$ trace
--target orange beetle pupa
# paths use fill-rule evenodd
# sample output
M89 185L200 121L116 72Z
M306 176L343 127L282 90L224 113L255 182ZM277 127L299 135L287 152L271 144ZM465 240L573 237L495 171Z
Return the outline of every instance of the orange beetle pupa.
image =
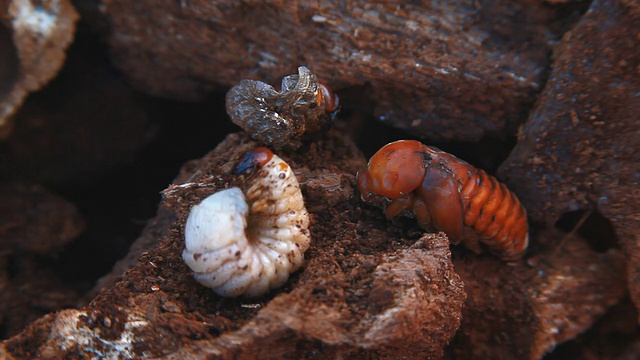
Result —
M505 260L515 260L523 255L528 245L528 227L526 211L517 198L506 186L485 172L448 153L412 140L401 140L386 145L370 158L367 170L357 173L357 184L363 200L367 202L379 203L387 199L385 206L385 216L390 219L407 212L414 215L419 225L426 229L444 231L453 244L458 244L461 240L468 248L480 252L478 240L486 245L495 253Z

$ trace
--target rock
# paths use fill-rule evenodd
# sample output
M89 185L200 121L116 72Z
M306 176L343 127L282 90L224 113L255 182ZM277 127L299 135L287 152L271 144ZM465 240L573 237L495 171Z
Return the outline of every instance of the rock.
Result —
M500 170L500 175L507 180L523 202L531 219L551 225L558 221L564 213L581 210L596 211L610 221L625 251L628 267L629 290L636 306L640 306L640 244L638 216L640 212L640 154L637 150L640 139L638 116L640 112L640 53L636 44L640 38L640 7L636 2L620 0L596 0L574 29L566 34L556 50L553 70L539 101L520 133L518 145ZM611 237L607 246L615 246L615 238Z
M625 297L622 301L613 307L605 314L586 332L576 338L557 347L544 360L579 359L607 359L630 360L640 358L640 334L637 319L637 310L629 298Z
M0 184L0 254L7 254L28 252L46 255L50 255L58 251L66 244L80 235L84 230L84 220L74 205L61 197L50 192L41 186L21 183L10 183L8 184Z
M70 202L38 185L21 183L0 183L0 330L0 338L5 338L20 333L28 323L52 311L75 305L78 296L60 277L52 268L49 260L59 254L65 245L75 239L84 231L85 223L77 208Z
M342 357L361 359L377 356L383 358L540 358L553 347L584 332L627 293L621 251L595 252L584 239L549 231L533 234L532 247L526 257L511 265L490 254L477 255L459 246L450 250L445 234L425 234L416 227L400 227L387 220L379 209L362 203L355 195L355 172L365 166L363 157L338 128L324 138L295 152L279 153L295 170L311 217L312 247L306 252L304 269L294 273L284 287L255 299L224 299L196 283L190 270L182 263L183 229L190 207L215 191L237 185L238 179L229 173L238 156L257 145L245 135L232 134L204 158L186 163L175 182L164 191L158 218L151 222L139 241L125 263L103 283L105 287L87 306L46 316L33 323L21 333L3 342L0 350L13 357L50 357L81 356L199 358L254 358L259 353L263 358Z
M134 100L134 92L108 68L108 64L101 49L87 39L86 34L81 32L77 43L69 49L69 61L55 81L41 91L32 95L16 115L12 133L0 149L0 179L25 180L64 187L72 183L77 184L91 177L94 181L112 169L130 163L135 154L152 138L153 128L142 105Z
M446 345L459 324L460 308L464 298L461 282L450 266L448 242L445 236L432 234L424 237L414 246L383 257L377 265L368 258L361 263L356 258L352 265L373 269L372 279L361 279L371 284L354 290L348 285L343 289L330 290L331 294L339 298L326 298L323 290L328 286L339 286L334 279L304 278L304 285L294 290L287 296L277 297L258 313L257 317L238 331L224 335L213 341L201 341L172 354L170 358L198 358L210 356L250 358L260 353L265 358L299 357L305 354L328 358L344 357L353 358L367 358L374 355L384 358L440 358ZM351 296L359 299L358 312L348 311ZM340 282L349 281L348 273L339 275L348 275ZM292 350L292 344L299 344L296 350ZM273 338L279 339L274 345Z
M363 209L359 199L353 196L355 170L364 166L364 159L351 142L337 131L326 138L295 153L280 153L297 173L304 194L310 211L313 246L307 251L304 269L294 274L284 288L253 300L220 298L212 291L197 284L180 256L184 246L182 229L190 207L217 189L233 186L237 180L228 171L240 154L255 146L246 136L231 135L213 151L202 159L187 164L175 184L164 191L162 208L173 213L161 229L145 232L156 240L122 276L121 280L103 291L86 307L76 310L68 310L40 319L20 334L4 342L2 351L16 357L112 356L195 358L208 354L226 358L250 358L259 354L264 358L319 356L330 357L369 358L375 354L384 358L411 357L440 357L458 327L465 296L460 278L454 273L447 239L444 235L430 234L419 239L393 238L377 228L379 221L362 221L359 214L367 212L377 213L377 209ZM321 207L327 201L334 205Z
M237 84L240 79L250 78L274 84L301 65L307 66L332 88L362 87L357 96L366 98L366 111L373 111L378 118L394 126L409 130L413 134L439 141L452 140L476 141L486 135L504 137L513 134L544 82L552 44L571 23L581 6L550 6L540 1L518 2L503 1L493 2L464 1L387 4L358 0L349 0L340 4L272 1L240 3L228 0L214 3L203 1L143 1L105 0L104 8L112 27L110 43L114 60L137 88L150 94L183 99L200 99L213 89Z
M492 257L485 256L470 258L454 259L455 268L465 284L467 299L463 311L462 323L451 349L457 359L476 359L480 358L501 359L540 359L560 343L574 338L591 327L608 309L622 299L626 295L625 271L622 253L615 250L599 253L590 248L585 240L576 236L564 240L561 246L537 252L526 261L509 266ZM545 232L534 238L534 243L548 236L556 242L565 235L555 231Z
M30 322L57 310L74 306L78 298L78 294L55 272L53 267L43 262L41 256L24 255L16 256L0 255L0 329L1 327L0 338L4 339L21 333Z
M21 105L28 94L41 88L57 74L65 60L65 50L72 41L78 15L68 0L56 0L47 2L27 0L8 0L0 8L0 139L6 138L11 133L12 125L11 117Z

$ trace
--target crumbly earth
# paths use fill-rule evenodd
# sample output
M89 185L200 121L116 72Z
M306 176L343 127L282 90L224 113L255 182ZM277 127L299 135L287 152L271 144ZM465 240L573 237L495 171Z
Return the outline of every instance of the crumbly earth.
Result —
M460 247L454 249L453 262L445 234L425 234L414 226L397 226L386 220L379 209L363 204L355 191L355 172L365 167L364 158L349 139L336 130L320 141L305 145L302 152L280 154L296 171L311 217L312 247L307 251L304 269L294 274L283 288L256 299L225 299L196 283L180 256L184 246L183 229L190 207L214 191L236 185L238 180L229 174L232 165L241 154L257 145L244 135L232 134L205 158L187 163L174 183L163 192L162 212L143 235L153 239L119 281L105 288L87 307L46 316L32 324L24 332L4 342L1 350L13 357L160 356L170 358L254 358L259 354L267 358L415 358L455 356L461 358L524 356L537 359L561 341L572 338L589 327L604 311L624 296L625 290L619 252L596 253L580 238L570 238L562 248L534 247L529 258L509 265L491 254L476 255ZM561 235L539 234L532 241Z
M189 182L178 181L164 192L164 207L172 213L160 234L150 231L150 235L159 236L155 245L142 253L137 262L114 286L105 290L84 309L67 310L36 322L22 334L6 342L6 351L13 356L59 356L99 354L107 356L154 356L199 357L205 352L229 358L234 354L249 358L259 353L268 353L273 358L306 356L313 353L325 356L346 355L357 358L367 358L376 353L381 356L440 357L459 325L461 308L465 298L462 282L453 271L446 237L434 234L423 238L398 236L389 242L385 230L387 225L376 209L365 209L353 191L356 170L364 165L363 158L346 137L334 136L307 146L305 153L281 154L297 172L312 218L311 230L314 244L307 253L305 269L295 274L283 289L254 300L220 298L210 290L197 284L180 257L183 247L183 226L190 207L215 190L231 186L238 180L229 175L230 166L238 156L256 145L244 137L232 134L213 152L198 162L188 164L179 179L189 178ZM362 216L366 211L376 215L372 221ZM65 340L57 335L45 336L48 331L76 340Z

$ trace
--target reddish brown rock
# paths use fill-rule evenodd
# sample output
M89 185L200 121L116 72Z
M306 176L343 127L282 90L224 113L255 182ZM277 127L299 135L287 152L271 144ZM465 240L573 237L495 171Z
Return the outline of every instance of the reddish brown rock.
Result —
M0 7L0 139L6 138L10 134L12 126L11 116L15 113L29 93L39 89L52 79L60 69L65 59L65 50L72 41L78 16L70 1L65 0L47 1L17 0L3 1Z
M640 327L637 321L637 310L629 298L625 297L625 299L613 307L596 322L589 330L573 340L559 346L544 360L582 359L587 360L607 359L631 360L640 358Z
M30 97L15 118L12 135L0 146L0 179L25 179L39 183L54 184L60 187L69 187L71 183L78 183L91 177L94 181L109 170L132 161L133 156L150 139L153 132L146 113L140 103L135 103L133 91L114 75L100 54L100 49L89 41L84 34L79 46L72 46L69 50L70 58L59 77L46 88Z
M626 293L625 273L623 256L619 251L611 250L605 253L596 253L583 238L573 237L564 241L562 246L536 253L526 261L509 266L492 257L453 259L456 271L464 281L467 298L463 312L462 322L451 349L458 359L539 359L559 344L575 337L588 329L612 306L622 299ZM552 242L564 238L564 234L553 232L545 232L532 240L539 241L543 238L552 238L543 242Z
M640 53L637 45L640 38L640 5L634 1L598 0L592 3L589 11L572 31L566 34L555 55L554 69L537 105L522 130L518 145L501 169L501 175L506 178L525 205L532 219L553 225L564 213L579 210L596 210L611 222L624 248L627 259L630 292L635 303L640 307L640 239L639 235L640 193L640 164L638 115L640 111ZM609 246L615 245L614 239L610 239Z
M73 204L37 185L31 185L16 183L0 184L0 254L11 254L15 252L26 252L37 253L45 255L54 253L59 250L70 241L79 236L84 229L84 221L77 209Z
M5 339L20 333L30 322L57 310L74 306L78 298L78 294L60 278L58 274L39 257L30 255L25 255L13 257L6 255L0 255L0 338Z
M409 239L399 236L390 241L388 233L376 227L387 224L362 217L363 213L377 214L377 209L362 209L360 200L353 196L355 170L364 166L364 159L347 139L335 134L296 153L279 153L296 171L312 217L313 246L307 253L304 269L293 275L284 288L257 299L224 299L196 283L190 271L181 260L183 245L182 228L190 207L208 194L238 182L228 171L238 156L254 146L246 137L231 136L214 151L201 160L187 164L177 182L164 192L164 210L174 212L161 230L146 234L157 237L156 244L144 252L115 285L105 290L84 309L65 311L40 319L21 334L4 342L2 352L17 357L64 357L73 354L80 356L169 356L177 358L194 358L210 354L225 358L255 358L257 353L266 358L317 356L332 357L367 358L376 354L385 358L410 357L440 357L459 325L462 305L465 297L460 279L453 271L447 237L434 234L418 239ZM328 200L333 206L323 206Z
M358 0L349 0L339 4L298 1L235 2L230 0L214 3L202 0L180 1L142 1L106 0L103 5L112 27L111 42L113 58L138 88L151 94L184 99L200 99L213 88L238 84L241 79L250 78L274 84L303 64L334 89L350 86L368 88L359 95L374 105L373 111L381 120L434 140L477 140L487 134L501 136L514 133L523 113L533 101L542 86L549 61L550 43L558 39L579 8L550 6L540 1L466 1L389 4Z
M50 312L65 307L73 306L78 296L53 270L50 261L67 244L78 237L84 229L84 221L74 205L40 186L17 183L0 184L0 338L6 338L21 332L28 323Z
M164 191L160 214L139 240L148 248L136 247L137 259L123 274L114 274L115 284L107 286L89 305L77 310L67 310L41 318L21 333L2 343L0 353L16 357L105 356L160 356L172 358L253 358L258 353L267 358L335 357L362 358L426 358L539 358L559 343L573 338L587 329L625 294L624 267L619 251L597 252L578 236L562 241L560 247L535 245L524 259L512 266L489 254L475 255L461 247L454 247L453 265L446 236L435 234L421 236L422 230L398 227L385 219L380 209L363 204L355 193L355 171L364 168L364 159L348 140L333 130L329 136L296 152L279 154L296 170L310 215L313 244L308 251L304 268L293 275L283 288L256 299L224 299L196 283L182 259L184 222L191 206L216 190L233 186L238 182L229 172L238 156L256 145L245 135L231 135L207 156L186 164L174 184ZM565 235L546 232L532 237L532 244L555 244ZM444 350L458 329L457 334L445 355Z
M354 289L347 285L340 289L329 300L317 291L329 285L338 287L353 274L361 272L355 266L349 274L341 274L340 278L322 279L302 277L303 285L293 291L286 297L282 296L273 300L250 322L238 331L224 335L214 341L200 341L173 354L171 358L200 358L206 355L213 355L225 358L253 358L258 354L270 359L298 358L307 354L327 358L347 357L352 358L368 358L375 355L382 358L441 358L443 350L459 323L459 312L463 299L462 284L453 272L449 262L450 254L446 237L433 235L424 236L415 246L385 256L377 262L372 259L361 259L356 255L351 265L369 268L371 279L362 279L368 286ZM349 309L349 297L361 297L357 313Z

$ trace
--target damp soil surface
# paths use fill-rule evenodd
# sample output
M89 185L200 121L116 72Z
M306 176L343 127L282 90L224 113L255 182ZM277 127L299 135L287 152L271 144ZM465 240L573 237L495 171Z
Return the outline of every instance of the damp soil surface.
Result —
M246 135L231 135L211 153L202 159L187 164L174 184L165 190L156 225L150 226L143 236L153 237L154 244L143 252L132 266L113 287L104 290L78 314L72 332L89 329L105 343L127 342L125 333L131 332L134 337L127 345L131 355L168 355L176 352L194 356L206 351L252 356L261 348L274 355L301 356L307 353L328 355L347 354L364 359L375 353L441 357L445 346L458 328L464 299L463 284L454 272L446 237L435 234L424 237L421 231L407 231L384 220L379 210L363 204L354 190L355 172L364 165L364 158L350 141L336 133L293 153L280 155L295 169L312 219L310 227L314 244L305 255L305 267L293 275L283 288L254 299L225 299L196 283L191 272L182 262L183 226L190 207L212 192L235 185L238 180L229 174L231 164L244 152L256 146ZM41 319L22 334L6 342L7 350L15 356L33 356L50 352L51 342L39 343L38 334L48 327L58 328L60 315ZM75 348L60 354L97 352L109 356L114 350L108 347L87 349L78 343ZM244 343L239 344L230 340L239 333L246 333ZM272 337L282 338L274 344L269 341ZM431 321L434 328L425 327ZM254 345L248 347L248 338Z
M266 358L333 358L346 355L351 358L396 358L504 356L538 358L559 343L570 339L590 327L596 319L626 294L621 256L617 250L595 251L586 240L554 231L532 232L535 245L524 259L508 264L489 253L478 255L459 246L451 249L445 234L426 234L409 218L388 222L379 208L362 203L355 187L355 173L365 166L365 157L338 126L325 136L295 151L278 154L295 170L311 217L312 247L306 252L304 268L293 274L285 286L258 298L225 299L195 282L191 272L182 261L184 224L190 208L212 192L238 185L241 180L229 171L239 156L258 145L243 133L231 134L212 151L200 159L187 162L174 181L163 192L157 216L149 223L132 248L124 275L117 272L102 278L103 287L87 306L49 315L31 324L22 333L3 342L7 353L15 357L164 356L176 358L200 358L206 355L223 358L251 358L263 353Z

